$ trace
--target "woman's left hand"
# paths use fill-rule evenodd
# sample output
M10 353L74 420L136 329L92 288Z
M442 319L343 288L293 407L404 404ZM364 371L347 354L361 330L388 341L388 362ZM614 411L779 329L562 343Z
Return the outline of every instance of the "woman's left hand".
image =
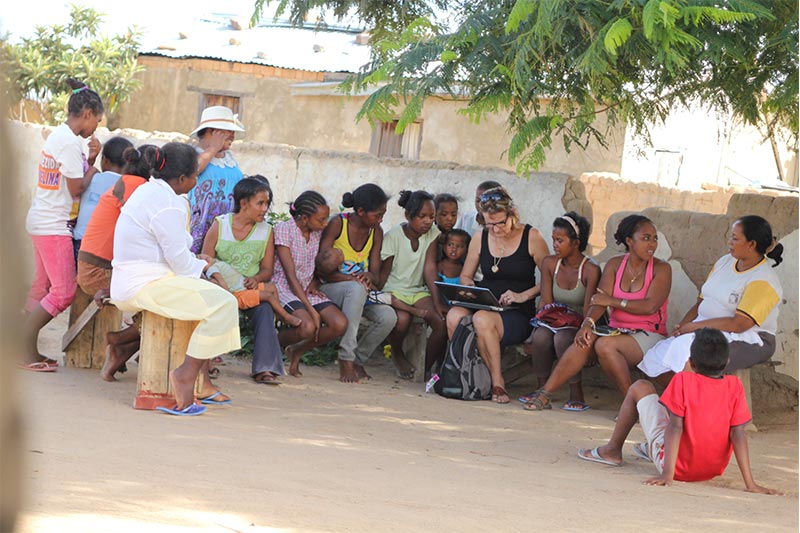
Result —
M244 285L246 289L254 290L258 288L259 282L254 278L256 277L246 277L243 281L243 285Z
M505 306L510 305L516 303L522 303L526 301L525 295L518 293L509 290L500 295L498 300L500 304Z

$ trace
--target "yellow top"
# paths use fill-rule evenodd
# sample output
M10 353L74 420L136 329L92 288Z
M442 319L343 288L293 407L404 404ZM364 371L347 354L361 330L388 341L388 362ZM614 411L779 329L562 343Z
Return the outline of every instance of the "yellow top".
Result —
M333 244L333 248L341 250L344 256L344 261L341 267L340 271L345 274L354 274L368 271L369 267L369 255L373 245L374 229L370 229L367 241L360 251L356 251L351 244L348 237L348 225L349 213L340 214L342 222L342 229Z

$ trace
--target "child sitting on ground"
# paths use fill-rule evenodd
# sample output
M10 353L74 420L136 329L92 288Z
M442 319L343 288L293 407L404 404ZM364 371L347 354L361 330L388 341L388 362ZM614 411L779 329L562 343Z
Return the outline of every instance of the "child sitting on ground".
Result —
M438 275L441 281L450 284L460 284L460 276L463 266L463 262L471 239L469 234L465 231L460 229L451 229L446 236L444 247L444 257L437 264Z
M257 306L263 302L268 302L275 312L278 319L287 324L294 327L299 326L302 321L299 317L294 316L286 311L280 304L274 284L259 282L257 289L247 289L244 284L245 277L229 264L217 259L212 259L213 263L206 271L206 276L235 296L239 305L239 309L249 309Z
M612 436L606 445L589 450L581 449L578 454L581 459L613 466L621 466L623 444L638 418L647 442L634 445L634 454L654 463L660 475L646 480L644 484L670 486L675 478L680 481L704 481L722 474L727 466L733 450L748 492L779 494L776 490L761 487L755 483L751 471L745 426L751 419L742 384L735 376L721 375L728 362L729 352L728 342L719 330L705 327L697 331L690 349L690 364L693 372L681 372L675 375L659 400L653 385L646 380L639 380L630 387L620 410Z

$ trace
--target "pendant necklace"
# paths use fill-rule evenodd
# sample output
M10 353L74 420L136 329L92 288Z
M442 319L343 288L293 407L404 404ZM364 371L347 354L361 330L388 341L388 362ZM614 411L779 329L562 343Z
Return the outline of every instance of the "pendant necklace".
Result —
M645 263L638 273L635 273L629 262L628 262L626 266L630 272L632 276L631 278L630 285L632 285L637 278L643 273L647 266L647 263Z
M496 257L492 255L492 259L493 263L491 267L491 271L496 274L499 270L499 264L503 257L502 257L505 251L505 247L501 246L500 253L500 257Z

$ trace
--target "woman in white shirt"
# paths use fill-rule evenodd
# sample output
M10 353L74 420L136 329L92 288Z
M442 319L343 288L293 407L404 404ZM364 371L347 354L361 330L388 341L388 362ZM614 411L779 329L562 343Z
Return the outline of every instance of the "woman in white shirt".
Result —
M782 261L783 246L775 241L771 227L763 217L749 214L736 220L732 226L728 243L729 253L717 260L702 288L697 302L674 329L671 337L659 342L648 351L638 367L650 377L665 376L663 380L671 379L673 374L688 368L689 350L695 331L702 328L714 328L722 331L729 343L730 355L725 371L729 372L750 367L768 360L775 353L778 315L783 293L779 277L773 269ZM775 263L770 265L767 259L772 259Z
M147 310L169 318L199 322L191 337L183 364L169 373L177 404L173 409L159 408L171 414L189 416L202 414L206 407L195 403L193 388L199 372L207 367L208 360L218 355L240 348L237 301L232 294L218 286L200 278L210 264L205 256L196 257L190 250L192 239L188 231L189 205L185 195L196 184L198 172L197 156L194 147L181 143L168 143L156 153L151 180L137 189L123 207L115 231L111 297L120 310L132 312ZM200 402L213 404L230 403L228 399L206 380L206 389L201 394Z

